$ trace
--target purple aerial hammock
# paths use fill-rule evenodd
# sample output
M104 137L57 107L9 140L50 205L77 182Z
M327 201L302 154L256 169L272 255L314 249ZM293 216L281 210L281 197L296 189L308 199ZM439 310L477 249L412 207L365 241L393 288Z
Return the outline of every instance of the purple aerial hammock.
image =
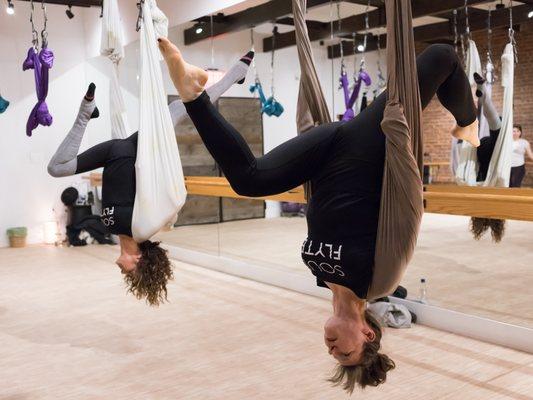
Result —
M345 107L345 111L342 118L342 121L348 121L356 117L353 108L358 98L362 84L365 83L366 86L370 86L372 81L365 69L365 63L364 58L361 61L359 72L354 77L355 84L350 95L348 78L343 60L341 60L341 73L340 82L344 93ZM355 41L354 46L355 48Z
M54 56L52 50L48 49L47 34L46 26L47 22L46 7L41 2L44 18L44 26L41 32L41 50L38 51L39 46L38 33L35 29L33 21L33 10L34 12L33 0L31 0L31 8L30 21L32 25L32 36L33 34L32 46L28 51L27 56L23 63L23 71L30 69L34 70L37 97L38 101L32 110L29 116L26 127L26 134L31 137L33 132L39 125L48 126L52 125L53 119L45 102L48 93L49 75L49 69L53 67Z

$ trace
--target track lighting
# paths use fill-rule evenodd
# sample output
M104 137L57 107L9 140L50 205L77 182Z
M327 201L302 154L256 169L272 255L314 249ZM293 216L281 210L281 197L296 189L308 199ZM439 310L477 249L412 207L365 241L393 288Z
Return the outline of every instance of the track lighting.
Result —
M365 49L364 45L363 44L359 44L357 47L357 49L359 52L363 52Z
M196 34L201 34L203 32L203 28L201 27L197 27L195 31Z
M13 15L15 12L14 6L12 2L12 0L8 0L8 6L6 8L6 13L9 15Z
M73 6L69 5L67 10L65 12L67 16L69 19L73 19L75 15L72 11L72 7Z
M528 18L533 18L533 11L530 11L528 14Z

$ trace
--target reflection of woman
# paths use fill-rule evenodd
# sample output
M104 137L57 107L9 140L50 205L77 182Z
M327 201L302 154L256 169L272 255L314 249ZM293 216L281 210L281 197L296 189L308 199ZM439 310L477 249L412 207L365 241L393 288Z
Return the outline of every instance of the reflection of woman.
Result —
M136 195L136 181L135 166L137 155L137 132L125 139L116 139L104 142L92 147L81 154L78 153L86 128L90 120L99 116L95 103L95 85L91 84L83 100L76 120L72 128L53 156L48 166L49 174L55 177L63 177L86 172L103 167L102 182L102 214L101 219L109 233L118 235L120 241L121 253L116 263L121 270L130 291L139 299L144 298L152 305L157 305L166 299L167 289L167 282L172 276L171 264L165 251L157 242L145 241L138 244L132 237L132 219L134 203ZM222 79L206 90L216 100L235 83L243 83L254 54L250 52L240 60L226 73ZM175 125L186 117L186 110L181 100L177 100L169 105L172 120Z
M241 195L257 197L281 193L311 180L313 194L307 211L308 237L301 249L302 258L317 280L317 285L331 289L333 312L324 327L324 341L328 352L340 363L331 381L352 392L355 386L376 386L385 381L387 372L394 367L394 361L380 352L382 331L366 307L366 297L372 279L384 165L386 140L381 127L387 94L383 93L355 118L345 123L333 123L321 125L280 145L262 157L256 158L251 152L242 135L219 114L202 88L206 78L204 72L184 61L178 49L165 39L161 39L160 47L168 65L171 77L185 103L187 111L206 146L225 174L234 190ZM468 81L455 52L450 45L432 45L417 57L418 79L422 108L426 107L436 93L441 102L454 116L457 122L455 134L478 145L476 112Z
M522 138L522 126L517 124L513 129L513 153L511 166L510 187L521 187L522 181L525 176L526 171L525 164L525 155L529 156L529 159L533 160L533 154L530 143L526 140Z
M477 181L484 181L486 178L489 166L498 136L501 128L501 119L497 111L487 90L485 79L478 74L474 72L474 78L477 85L476 95L479 100L479 107L481 107L483 114L488 123L490 135L480 139L480 145L477 149L478 168Z

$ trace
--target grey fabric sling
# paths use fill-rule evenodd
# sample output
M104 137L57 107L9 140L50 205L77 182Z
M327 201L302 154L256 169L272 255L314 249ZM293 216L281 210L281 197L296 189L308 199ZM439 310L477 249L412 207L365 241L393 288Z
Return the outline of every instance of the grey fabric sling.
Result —
M423 148L421 132L421 109L413 35L411 5L409 0L385 0L387 20L387 48L388 98L381 126L386 136L386 155L373 277L367 298L372 299L385 296L393 292L399 283L414 252L423 212L423 189L421 177L423 165ZM301 69L300 93L298 98L297 117L298 132L302 133L317 124L323 124L331 121L314 65L310 41L305 20L306 0L292 0L297 46ZM311 191L307 190L306 195L308 199Z

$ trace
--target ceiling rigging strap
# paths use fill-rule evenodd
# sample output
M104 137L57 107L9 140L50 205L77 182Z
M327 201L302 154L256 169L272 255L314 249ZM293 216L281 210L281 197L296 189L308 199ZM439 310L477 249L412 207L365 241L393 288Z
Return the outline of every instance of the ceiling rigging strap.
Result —
M215 64L215 59L214 40L214 23L213 16L211 13L210 18L210 36L211 56L211 67L214 68Z
M510 0L509 7L509 20L510 18L509 26L509 39L511 44L512 44L514 51L514 62L516 63L518 62L517 51L517 45L515 37L515 32L513 26L513 2L514 1Z
M34 13L34 4L33 0L30 0L31 9L30 14L30 21L32 29L32 44L36 52L37 50L38 52L39 42L39 34L35 27L33 19Z
M274 67L275 59L276 37L278 33L278 28L275 22L274 22L272 41L271 64L270 62L271 82L271 96L273 99L275 95L274 93L275 87L274 89L275 83L275 72Z
M492 84L495 80L494 69L494 65L492 57L492 20L491 22L492 14L492 10L490 5L488 9L487 20L487 58L485 70L485 76L488 83Z
M337 5L336 3L337 11L337 21L337 26L339 37L340 54L341 60L341 68L344 68L344 56L343 41L341 36L340 35L342 31L341 29L342 25L342 22L340 8L340 0L337 0Z
M364 19L365 23L365 29L363 41L363 45L362 56L360 64L360 70L364 70L366 65L365 56L365 55L367 48L369 32L369 18L370 4L370 0L368 0L365 11L365 15Z
M138 4L137 2L138 11L138 15L136 23L136 31L139 32L141 28L141 24L143 19L143 13L142 11L145 0L139 0Z
M458 52L458 46L459 38L457 24L457 9L454 9L452 14L453 16L453 21L454 41L454 47L457 54Z
M41 32L41 47L45 49L48 45L47 36L48 38L47 25L47 20L48 22L47 14L47 10L43 0L41 0L41 8L43 12L43 19L44 23L43 28Z
M254 72L254 76L255 82L258 82L259 81L259 77L255 61L255 57L253 57L252 60L252 68ZM254 30L253 26L250 30L251 45L251 49L254 53L255 51Z

